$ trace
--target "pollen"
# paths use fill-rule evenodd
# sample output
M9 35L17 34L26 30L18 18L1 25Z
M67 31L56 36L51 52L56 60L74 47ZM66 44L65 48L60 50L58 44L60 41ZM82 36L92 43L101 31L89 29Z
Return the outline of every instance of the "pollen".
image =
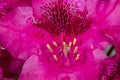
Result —
M48 44L46 45L49 51L52 52L53 52L52 48L51 48L50 44Z
M58 60L58 59L56 55L53 55L53 57L57 62Z
M75 59L77 61L78 61L80 57L80 53L79 55L78 53Z
M75 45L77 40L76 39L75 37L73 40L73 45Z
M53 40L53 45L56 47L59 45L54 41Z
M73 53L75 54L77 52L78 48L77 45L74 49Z

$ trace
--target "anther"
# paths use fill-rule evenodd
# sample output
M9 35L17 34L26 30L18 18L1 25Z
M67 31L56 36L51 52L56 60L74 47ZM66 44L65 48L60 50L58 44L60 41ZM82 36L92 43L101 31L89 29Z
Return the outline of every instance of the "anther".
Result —
M56 42L54 41L53 40L53 44L56 48L58 46Z
M52 52L53 52L52 48L51 48L50 44L48 44L46 45L49 51Z
M75 39L77 38L74 38L73 43L73 45L75 45L77 40Z
M77 52L78 48L77 45L74 49L73 53L75 54Z
M76 58L75 59L77 62L80 57L80 54L77 54Z
M63 41L63 46L66 46L66 42Z
M58 59L56 55L53 55L53 57L57 62L58 60Z

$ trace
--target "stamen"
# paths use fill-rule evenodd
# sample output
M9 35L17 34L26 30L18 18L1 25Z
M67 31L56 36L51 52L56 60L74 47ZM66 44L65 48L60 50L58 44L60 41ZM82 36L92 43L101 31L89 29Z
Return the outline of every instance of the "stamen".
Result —
M80 57L80 54L77 54L76 58L75 59L77 62Z
M49 51L52 52L53 52L52 48L51 48L50 44L48 44L46 45Z
M73 53L75 54L77 52L78 48L77 45L74 49Z
M56 42L54 41L53 40L53 44L56 48L58 46Z
M66 42L63 41L63 46L66 46Z
M58 59L56 55L53 55L53 57L57 62L58 60Z
M65 41L64 43L63 41L63 53L66 54L68 53L68 48Z
M77 38L74 38L73 43L73 45L75 45L77 40L75 39Z

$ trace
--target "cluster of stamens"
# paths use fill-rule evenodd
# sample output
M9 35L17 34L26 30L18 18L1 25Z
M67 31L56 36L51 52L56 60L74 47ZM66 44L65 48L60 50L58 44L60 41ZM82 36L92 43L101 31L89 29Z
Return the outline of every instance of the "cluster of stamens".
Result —
M72 42L71 40L68 44L64 41L63 40L62 45L58 45L58 43L54 41L53 40L53 44L56 48L61 47L62 47L62 52L60 54L64 56L61 56L65 59L69 59L70 61L70 58L68 56L69 54L72 59L74 58L74 61L78 61L80 58L80 54L78 52L78 46L75 46L77 41L77 40L75 37ZM54 53L54 49L52 48L50 44L46 44L46 46L49 52L52 53L52 56L55 61L59 61L61 59L63 58L60 58L60 55L57 55L60 53ZM72 57L73 54L75 57Z

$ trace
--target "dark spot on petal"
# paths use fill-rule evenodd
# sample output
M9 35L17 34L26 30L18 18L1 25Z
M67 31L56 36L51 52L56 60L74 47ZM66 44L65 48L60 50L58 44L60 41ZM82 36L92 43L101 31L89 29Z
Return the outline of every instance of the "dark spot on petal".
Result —
M40 19L38 20L38 24L37 24L40 28L45 30L52 34L57 35L61 33L61 32L65 32L68 35L72 35L70 34L77 35L78 35L84 32L89 28L91 23L93 22L91 20L88 16L87 18L87 13L85 9L85 12L82 12L78 11L77 6L76 8L76 3L71 3L71 4L67 2L59 0L57 1L51 2L40 8L43 9L43 12Z
M116 60L112 65L110 75L107 76L108 80L115 80L115 78L119 76L120 78L120 59L116 59Z

